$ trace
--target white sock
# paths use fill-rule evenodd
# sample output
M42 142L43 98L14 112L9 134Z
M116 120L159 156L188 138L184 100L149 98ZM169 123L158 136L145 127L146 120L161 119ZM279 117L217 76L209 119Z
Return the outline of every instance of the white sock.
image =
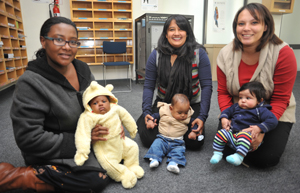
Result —
M151 159L150 166L149 164L150 168L158 167L159 165L159 164L158 160L154 159Z
M167 170L174 173L178 174L180 171L178 165L178 164L173 161L169 162L169 163L167 167Z

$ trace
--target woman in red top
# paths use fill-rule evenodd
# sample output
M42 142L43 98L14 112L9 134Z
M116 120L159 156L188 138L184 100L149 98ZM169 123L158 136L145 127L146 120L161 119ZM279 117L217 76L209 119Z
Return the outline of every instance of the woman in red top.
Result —
M291 48L274 34L275 29L273 17L269 11L264 5L257 3L250 3L241 8L237 13L233 22L234 40L223 48L220 52L217 59L218 99L220 110L223 111L237 101L238 97L238 90L242 84L252 81L258 81L262 83L267 91L267 101L272 107L272 111L279 121L277 127L273 130L267 133L261 133L251 144L253 150L262 142L262 145L257 150L250 153L244 159L244 163L260 167L267 167L277 165L288 141L289 134L295 120L295 100L292 91L297 72L297 65L295 56ZM227 147L227 151L224 152L224 157L231 153L231 149ZM222 125L219 124L219 130Z

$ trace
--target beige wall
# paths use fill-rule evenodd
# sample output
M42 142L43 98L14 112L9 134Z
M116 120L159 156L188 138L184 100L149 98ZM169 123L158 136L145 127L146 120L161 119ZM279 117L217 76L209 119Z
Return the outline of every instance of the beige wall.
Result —
M29 61L34 58L34 52L38 50L41 46L39 40L39 34L40 28L44 21L49 18L48 4L40 3L36 3L31 0L21 0L21 7L23 20L23 24L26 37L27 53ZM197 40L202 43L203 12L203 4L204 0L188 0L184 1L180 0L158 0L158 11L153 13L173 13L194 15L195 20L194 23L194 32ZM146 12L141 10L141 0L133 0L133 20ZM62 16L70 18L70 5L69 0L63 0L62 5L60 5L60 11ZM273 15L275 22L275 30L276 34L280 34L281 21L284 16L283 22L287 22L285 16L279 15ZM95 66L90 68L97 79L102 79L102 68L99 66ZM296 0L294 7L294 11L290 17L294 17L294 15L300 12L300 0ZM298 61L300 61L300 50L294 50ZM261 0L250 0L247 2L261 2ZM115 78L112 71L108 71L112 75L109 77ZM133 80L136 73L134 73L135 67L133 66ZM126 71L125 68L122 72L126 78ZM300 62L298 62L298 70L300 70ZM291 19L291 26L295 26Z

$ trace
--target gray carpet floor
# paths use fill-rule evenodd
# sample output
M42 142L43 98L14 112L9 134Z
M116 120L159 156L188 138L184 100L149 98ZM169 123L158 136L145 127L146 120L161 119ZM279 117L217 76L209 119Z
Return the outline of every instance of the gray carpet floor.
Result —
M212 144L214 136L217 130L219 110L217 100L217 82L213 82L213 92L209 117L206 122L206 136L204 146L198 151L194 151L186 150L187 165L180 168L180 174L176 175L167 171L166 166L167 166L165 158L162 163L158 168L152 169L149 168L149 162L144 160L143 157L146 153L148 149L143 146L138 135L134 139L139 145L140 166L145 170L145 176L137 182L136 186L129 190L125 190L120 183L113 182L102 192L132 192L136 193L147 192L161 193L170 192L198 192L211 193L220 192L265 193L300 192L300 156L299 152L300 144L299 136L300 130L300 123L299 119L300 109L300 74L298 74L293 91L297 102L296 116L298 120L294 125L285 151L279 164L273 168L265 169L249 168L242 165L237 167L231 165L224 160L216 165L211 165L209 161L213 153ZM1 120L0 127L0 162L8 162L16 166L23 166L24 164L21 154L14 140L12 129L11 121L9 117L9 111L11 104L11 97L14 89L13 87L0 92L0 106L1 110L0 115ZM119 104L128 110L136 121L142 112L141 106L142 100L143 85L132 82L133 89L131 93L114 93L119 100ZM111 81L110 83L114 84L116 90L118 90L118 84L125 81ZM15 190L10 192L33 192L27 191ZM129 136L127 131L125 135Z

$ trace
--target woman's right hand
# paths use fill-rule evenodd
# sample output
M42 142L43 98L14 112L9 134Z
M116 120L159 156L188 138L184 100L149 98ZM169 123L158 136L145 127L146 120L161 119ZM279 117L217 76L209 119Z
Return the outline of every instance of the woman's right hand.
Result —
M108 128L106 127L101 126L103 125L97 125L92 129L91 136L91 143L93 144L98 141L105 141L108 139L104 138L103 139L103 135L105 135L109 134Z
M151 115L147 114L145 117L145 124L147 129L151 128L151 127L148 128L147 124L148 120L152 120L154 123L154 119ZM153 129L154 128L152 128L152 129Z
M259 133L258 137L256 137L256 138L252 140L252 142L250 146L253 151L257 149L262 142L265 135L264 133Z

